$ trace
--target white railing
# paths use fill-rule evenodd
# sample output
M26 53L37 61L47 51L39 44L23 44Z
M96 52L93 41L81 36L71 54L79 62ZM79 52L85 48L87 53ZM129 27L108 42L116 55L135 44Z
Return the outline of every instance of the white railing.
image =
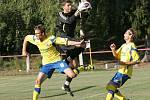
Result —
M83 54L89 54L90 56L90 62L92 65L92 54L98 54L107 53L111 53L111 51L110 50L104 51L106 50L102 51L93 51L93 53L89 47L89 52L83 52ZM27 73L30 72L31 64L30 62L31 58L30 60L31 56L40 56L40 54L30 54L32 55L27 55L26 58L26 71ZM0 56L0 58L11 58L20 57L24 57L26 56L18 55L11 55L7 56ZM150 48L144 48L142 49L137 49L140 51L150 51ZM106 69L108 66L106 63L105 65ZM83 61L83 56L81 60L82 61ZM66 54L62 54L60 55L64 55ZM82 62L82 63L83 63L84 62Z

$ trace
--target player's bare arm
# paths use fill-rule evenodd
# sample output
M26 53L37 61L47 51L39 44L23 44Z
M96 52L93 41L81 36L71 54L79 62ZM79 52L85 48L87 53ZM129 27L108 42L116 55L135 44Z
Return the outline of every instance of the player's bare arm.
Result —
M114 57L117 58L116 47L116 45L114 43L110 45L111 50Z
M78 41L80 42L72 41L68 40L68 44L66 45L73 45L77 47L85 47L85 43L84 40Z
M27 56L28 54L27 49L26 51L28 40L27 42L26 36L23 43L22 54L23 56Z

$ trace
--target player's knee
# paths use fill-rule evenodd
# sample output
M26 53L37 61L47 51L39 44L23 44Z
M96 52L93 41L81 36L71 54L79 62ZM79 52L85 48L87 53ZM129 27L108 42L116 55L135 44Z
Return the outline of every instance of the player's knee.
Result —
M74 72L74 74L72 74L72 78L75 78L77 76Z
M68 69L64 70L64 72L67 76L71 78L75 78L76 77L76 73L72 70L74 69L66 68Z
M41 90L41 85L37 84L35 84L34 89L33 95L34 94L35 95L40 94Z
M68 75L70 78L75 78L77 75L74 73L70 73L72 74Z
M38 78L37 80L36 78L35 85L41 85L41 82Z

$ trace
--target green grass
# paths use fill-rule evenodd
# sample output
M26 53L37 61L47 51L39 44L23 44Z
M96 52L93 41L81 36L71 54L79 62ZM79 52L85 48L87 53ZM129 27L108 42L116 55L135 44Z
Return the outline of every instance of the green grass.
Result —
M73 80L72 84L71 85L72 90L75 96L74 97L68 96L70 95L65 94L65 92L61 90L61 87L65 79L65 76L57 73L52 76L52 78L45 81L42 86L42 92L41 92L39 100L105 100L106 93L105 86L110 79L111 79L115 72L111 70L107 71L103 70L103 71L98 70L100 71L82 72L81 72L79 76ZM32 98L32 93L34 86L34 81L36 77L36 75L19 75L15 76L0 76L0 100L31 100ZM132 79L130 80L120 89L124 95L132 100L150 100L150 67L145 67L143 68L138 68L134 69L134 71Z

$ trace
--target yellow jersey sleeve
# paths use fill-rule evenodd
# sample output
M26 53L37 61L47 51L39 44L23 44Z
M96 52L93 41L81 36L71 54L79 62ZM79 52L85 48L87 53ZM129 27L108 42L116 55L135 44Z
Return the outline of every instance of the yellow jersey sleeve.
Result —
M135 45L133 44L131 48L131 56L130 61L140 61L140 57L139 56L138 51Z
M37 44L37 39L35 35L27 35L26 38L27 41L35 45Z
M52 42L53 43L61 45L67 45L68 41L68 38L64 38L52 36L50 36L50 39Z

